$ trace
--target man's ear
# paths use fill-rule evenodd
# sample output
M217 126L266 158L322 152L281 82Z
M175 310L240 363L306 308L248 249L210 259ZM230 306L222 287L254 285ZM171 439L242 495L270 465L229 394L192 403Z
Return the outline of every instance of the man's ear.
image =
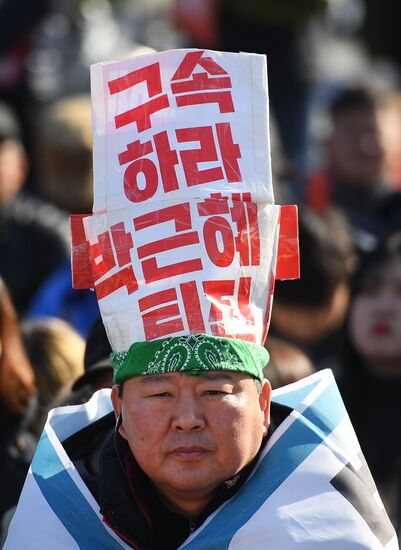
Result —
M260 406L263 416L264 431L264 435L266 435L270 424L270 414L271 392L271 387L270 383L267 379L263 379L262 384L262 388L259 396L259 400Z
M111 398L113 406L115 416L116 420L116 431L118 430L122 437L126 438L124 428L122 424L122 400L119 394L119 389L118 385L113 385L111 393Z

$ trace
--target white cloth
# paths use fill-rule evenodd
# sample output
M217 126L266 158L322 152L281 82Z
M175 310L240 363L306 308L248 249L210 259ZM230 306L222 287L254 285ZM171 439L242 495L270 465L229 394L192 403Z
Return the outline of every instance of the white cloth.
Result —
M201 527L190 536L180 548L184 550L260 550L268 548L286 550L311 550L321 548L328 550L368 549L373 550L397 550L398 544L394 530L388 518L369 472L331 372L327 370L273 392L272 399L294 409L273 434L252 474L237 494L211 515ZM51 412L26 481L4 548L8 550L76 550L115 549L128 548L102 521L98 506L63 449L61 442L79 429L96 420L111 410L108 390L100 390L86 405L57 409Z

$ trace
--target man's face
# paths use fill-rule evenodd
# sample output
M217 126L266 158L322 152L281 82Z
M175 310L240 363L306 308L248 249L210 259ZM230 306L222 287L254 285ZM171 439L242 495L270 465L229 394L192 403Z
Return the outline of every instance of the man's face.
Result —
M189 515L196 515L207 505L219 485L233 476L252 460L258 451L269 424L270 386L266 380L260 394L253 378L249 376L233 372L213 371L201 376L192 376L182 373L171 373L134 377L124 383L123 396L119 399L117 386L113 387L112 396L114 408L117 416L122 412L122 422L120 433L127 441L138 463L160 492L181 511Z

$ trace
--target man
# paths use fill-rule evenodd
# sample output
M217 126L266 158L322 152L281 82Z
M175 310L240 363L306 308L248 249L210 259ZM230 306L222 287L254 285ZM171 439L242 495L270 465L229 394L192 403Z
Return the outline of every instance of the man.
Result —
M100 448L94 435L99 426L92 426L63 443L76 462L78 470L99 503L106 523L133 548L176 548L224 502L234 496L244 482L266 441L270 422L270 383L263 378L262 369L269 359L264 347L203 335L134 344L123 366L115 370L115 384L111 393L117 425L115 433L109 429L109 433ZM161 353L173 356L185 347L191 350L188 365L181 371L182 363L170 372L141 376L148 366L141 358ZM277 404L276 423L281 421L291 410ZM93 445L82 453L82 441L91 441ZM201 361L197 360L199 349L203 356ZM232 370L225 362L233 361ZM118 354L114 354L114 365L118 359ZM251 362L251 369L246 365L245 361Z
M4 548L20 549L29 541L30 549L39 549L55 539L60 549L129 548L154 550L182 548L292 548L295 544L301 549L321 548L328 543L334 548L398 548L393 529L384 511L357 444L350 435L351 428L333 379L324 373L316 373L290 390L286 399L280 394L270 403L270 385L261 373L269 354L260 346L237 340L201 335L192 335L132 344L129 352L112 353L115 383L111 394L114 411L107 414L108 390L102 390L86 405L67 415L60 408L49 420L36 455Z
M311 175L307 183L306 196L306 204L319 213L325 212L332 206L338 208L346 217L351 226L353 238L357 246L363 250L372 248L376 240L389 233L400 229L400 214L401 194L391 189L391 182L386 182L384 167L385 154L382 134L379 121L382 108L381 99L362 87L343 90L331 103L328 115L331 128L331 132L326 144L327 166Z

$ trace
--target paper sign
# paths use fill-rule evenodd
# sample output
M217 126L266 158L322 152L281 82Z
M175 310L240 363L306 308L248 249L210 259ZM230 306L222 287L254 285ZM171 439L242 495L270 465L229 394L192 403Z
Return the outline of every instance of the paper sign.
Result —
M268 125L268 107L266 59L264 55L225 53L197 50L175 50L128 59L123 61L97 64L91 67L94 144L94 213L140 203L169 199L206 197L215 192L250 193L254 202L273 203Z
M91 286L96 290L102 317L114 351L126 351L133 342L194 333L232 337L262 343L269 321L281 224L285 229L279 244L297 256L297 237L287 249L289 209L285 218L287 222L280 224L280 207L274 205L271 177L268 128L268 105L265 57L261 55L224 53L198 50L176 50L92 66L91 74L94 140L94 206L92 215L72 217L74 286L80 288ZM293 264L287 260L280 271L294 274Z

